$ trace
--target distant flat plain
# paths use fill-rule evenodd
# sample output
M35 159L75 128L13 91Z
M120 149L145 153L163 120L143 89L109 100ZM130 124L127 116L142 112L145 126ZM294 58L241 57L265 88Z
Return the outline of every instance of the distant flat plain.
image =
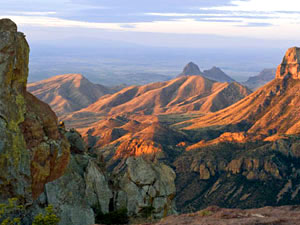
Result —
M31 43L29 82L32 82L45 79L55 75L71 73L79 73L83 75L93 82L109 86L114 86L123 84L128 85L140 85L160 81L165 81L173 78L177 76L188 62L192 61L199 65L201 70L209 69L214 66L218 66L230 76L240 82L246 81L248 77L257 75L263 68L273 68L280 60L282 53L282 49L234 49L230 48L226 49L198 48L173 48L153 47L130 44L118 43L100 43L95 46L90 46L72 43L71 44L57 43L55 45L42 43Z

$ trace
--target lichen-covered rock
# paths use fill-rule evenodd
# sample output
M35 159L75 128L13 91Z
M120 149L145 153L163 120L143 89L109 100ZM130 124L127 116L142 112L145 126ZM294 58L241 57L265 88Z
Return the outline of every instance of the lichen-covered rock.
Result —
M1 19L0 22L0 172L0 200L5 200L10 197L18 197L25 204L30 203L40 195L44 190L45 184L58 178L63 175L69 161L70 154L68 141L58 130L56 116L47 104L42 102L26 91L26 87L28 74L29 50L24 34L17 32L17 25L8 19Z
M19 126L24 120L24 116L26 109L24 96L28 72L29 47L22 33L17 32L17 27L13 22L7 19L2 19L0 22L0 172L0 199L13 196L20 196L30 199L31 188L30 185L30 153L26 151L26 144L22 133Z

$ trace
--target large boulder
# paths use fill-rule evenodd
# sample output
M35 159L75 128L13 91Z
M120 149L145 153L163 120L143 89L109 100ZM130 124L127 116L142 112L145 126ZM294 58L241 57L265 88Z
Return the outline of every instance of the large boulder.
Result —
M176 213L175 205L173 200L176 192L175 183L176 173L168 166L159 162L153 162L143 159L143 157L129 157L123 165L113 172L119 175L119 189L116 200L117 208L127 208L129 215L134 216L152 216L156 218L160 218Z

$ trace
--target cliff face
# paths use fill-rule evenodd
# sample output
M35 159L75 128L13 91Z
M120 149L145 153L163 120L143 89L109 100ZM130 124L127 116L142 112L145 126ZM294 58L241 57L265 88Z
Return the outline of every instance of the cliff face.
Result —
M0 157L1 179L0 188L1 198L5 198L8 195L17 195L26 196L26 198L30 198L27 193L31 193L30 182L30 153L26 151L26 144L22 133L19 126L24 120L24 116L26 110L24 94L25 93L28 70L29 48L23 34L17 32L17 28L15 24L8 20L0 20L0 131Z
M63 174L65 166L68 162L69 156L69 147L67 141L59 133L57 127L57 120L55 115L49 107L27 92L26 88L28 72L29 51L29 47L23 34L17 31L16 25L11 21L3 18L0 22L0 131L0 166L1 170L0 179L0 199L6 199L13 196L21 198L26 201L30 201L38 197L43 191L45 183L55 179Z

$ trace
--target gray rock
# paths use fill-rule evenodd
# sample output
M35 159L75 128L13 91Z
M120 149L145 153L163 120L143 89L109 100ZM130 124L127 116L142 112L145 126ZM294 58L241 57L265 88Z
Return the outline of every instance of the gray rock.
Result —
M85 174L85 183L86 187L85 192L86 199L89 205L91 206L95 205L99 205L101 206L101 210L104 214L109 212L109 205L110 201L113 196L112 191L109 189L108 182L105 177L102 173L97 165L92 161L90 161Z
M123 204L126 202L129 215L134 216L143 216L143 210L145 210L153 208L153 216L156 218L161 218L170 214L177 213L173 199L176 192L175 183L176 176L174 171L168 166L162 163L147 161L141 157L137 158L131 157L127 159L127 160L123 168L122 168L114 173L122 173L122 176L116 179L120 179L120 189L119 193L120 197L117 198L117 202L122 199ZM124 196L125 193L126 199Z
M95 223L94 218L95 217L93 208L100 206L103 213L107 213L109 210L109 204L112 197L112 192L109 187L106 178L97 165L93 158L86 155L72 155L66 172L63 176L56 180L47 184L45 193L47 198L47 203L52 205L58 210L60 218L62 218L59 225L89 225Z

